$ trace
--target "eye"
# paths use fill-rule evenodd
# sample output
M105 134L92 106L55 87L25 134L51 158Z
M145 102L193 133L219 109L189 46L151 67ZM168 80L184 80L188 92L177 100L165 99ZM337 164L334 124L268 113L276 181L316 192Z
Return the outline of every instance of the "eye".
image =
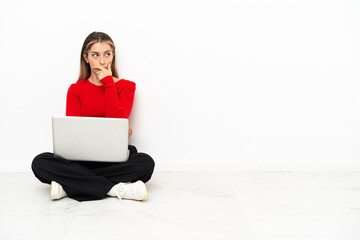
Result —
M99 55L95 53L91 55L94 57L97 57Z
M105 56L111 56L111 53L109 52L105 54L107 55Z

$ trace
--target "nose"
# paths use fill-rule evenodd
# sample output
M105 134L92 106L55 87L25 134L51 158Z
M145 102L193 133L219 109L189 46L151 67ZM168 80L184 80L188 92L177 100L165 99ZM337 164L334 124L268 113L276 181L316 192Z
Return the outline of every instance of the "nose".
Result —
M103 65L105 64L105 61L103 56L100 56L100 64Z

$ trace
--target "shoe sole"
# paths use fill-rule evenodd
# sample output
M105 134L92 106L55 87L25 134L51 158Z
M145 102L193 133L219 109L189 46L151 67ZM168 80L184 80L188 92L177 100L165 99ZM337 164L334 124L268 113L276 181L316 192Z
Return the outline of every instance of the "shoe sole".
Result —
M55 196L57 185L53 180L51 183L51 185L50 196L51 200L56 200L57 198Z
M61 190L61 186L57 183L54 181L52 181L51 184L50 196L51 200L57 200L62 198L65 196L57 196L56 193L59 193Z
M145 201L147 198L147 194L148 196L147 191L145 184L141 181L140 182L139 180L138 185L140 184L142 189L143 194L144 192L144 197L138 201Z

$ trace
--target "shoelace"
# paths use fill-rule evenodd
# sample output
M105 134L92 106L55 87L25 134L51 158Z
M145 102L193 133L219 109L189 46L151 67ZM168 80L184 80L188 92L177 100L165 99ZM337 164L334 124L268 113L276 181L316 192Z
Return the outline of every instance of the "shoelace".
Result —
M119 182L118 187L116 190L116 194L120 201L122 201L123 200L121 196L125 197L126 198L132 198L134 194L131 190L131 188L126 186L126 185L130 183L120 183Z
M121 202L123 202L122 198L120 194L120 193L124 192L122 190L122 186L126 185L124 184L126 183L119 183L118 185L118 189L116 189L116 195L120 201Z

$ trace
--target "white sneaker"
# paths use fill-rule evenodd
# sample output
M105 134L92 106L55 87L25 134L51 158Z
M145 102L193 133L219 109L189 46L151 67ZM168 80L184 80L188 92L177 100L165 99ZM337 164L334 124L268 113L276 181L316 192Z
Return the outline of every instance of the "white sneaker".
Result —
M64 191L62 186L56 182L54 181L52 181L51 184L50 196L51 200L55 200L60 199L67 196L66 192Z
M116 190L116 194L117 196L120 200L124 199L128 199L142 201L147 199L147 190L145 184L141 181L140 180L134 183L121 183L117 184Z

